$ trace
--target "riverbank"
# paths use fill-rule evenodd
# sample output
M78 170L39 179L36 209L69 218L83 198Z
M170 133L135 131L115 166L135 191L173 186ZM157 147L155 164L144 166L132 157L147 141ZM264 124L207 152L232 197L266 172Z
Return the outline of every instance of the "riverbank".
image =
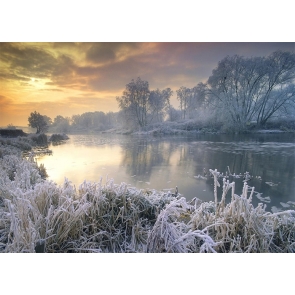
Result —
M275 122L269 123L264 126L256 126L255 124L251 124L247 125L244 129L239 130L232 127L226 127L221 124L215 123L206 123L195 120L183 120L185 121L173 122L167 121L160 123L156 123L140 128L135 129L119 128L112 128L107 130L99 131L84 130L84 132L98 132L111 134L138 135L151 135L155 136L174 135L184 135L207 134L245 134L268 133L295 133L295 123L287 121Z
M0 136L5 137L12 138L20 136L27 136L27 134L21 129L1 129L0 127Z
M159 136L163 136L167 135L169 136L173 135L177 136L178 135L183 136L187 135L190 136L202 134L267 134L290 133L294 133L295 135L295 130L268 129L260 129L248 130L241 132L227 132L209 128L206 128L194 130L171 128L164 126L159 126L161 127L149 128L147 130L143 129L134 131L134 130L122 128L112 128L107 130L101 131L86 130L72 131L68 134L109 134L132 135L140 135Z
M252 122L248 124L242 129L236 129L236 126L226 126L220 122L210 122L212 121L205 122L201 120L191 119L178 121L166 121L159 123L152 123L144 127L133 127L131 128L114 126L108 129L79 127L68 126L67 134L111 134L134 135L150 135L154 136L177 135L183 136L183 135L212 134L245 134L268 133L295 133L295 121L289 120L288 121L284 120L279 121L269 122L263 126L259 126ZM32 130L27 127L22 127L30 133L24 133L21 126L19 129L13 130L15 129L0 128L0 137L3 132L2 137L9 137L11 138L19 136L33 136ZM48 133L55 134L65 135L65 132L60 132L54 127L49 127Z
M273 213L267 212L264 205L260 204L255 208L252 204L253 190L245 183L240 196L234 190L235 184L224 181L222 197L219 201L214 193L214 202L203 202L197 198L189 202L175 191L161 192L152 189L140 190L123 183L117 184L111 179L105 183L85 181L76 188L67 178L61 187L49 180L43 179L32 155L28 160L22 158L20 148L1 142L0 177L0 252L149 252L161 253L166 252L176 253L181 252L197 253L202 252L248 252L252 253L269 252L295 252L295 210L290 210ZM214 192L220 189L217 184L222 185L222 179L216 170L210 170L215 179ZM227 193L231 196L230 204L224 204Z

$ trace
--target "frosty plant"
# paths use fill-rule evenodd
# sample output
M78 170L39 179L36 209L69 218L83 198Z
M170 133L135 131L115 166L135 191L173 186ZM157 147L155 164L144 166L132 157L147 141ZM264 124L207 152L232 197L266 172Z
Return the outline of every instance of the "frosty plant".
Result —
M19 150L14 147L1 146L0 171L0 252L165 252L177 253L208 252L295 252L295 212L291 210L273 213L265 211L266 207L260 203L256 208L251 204L255 187L250 187L245 180L241 195L236 195L234 182L230 182L216 170L209 170L214 179L214 202L202 202L196 197L189 203L183 196L154 190L139 190L124 183L117 185L111 179L94 183L85 181L77 188L66 178L62 186L58 186L53 182L43 179L32 155L28 160L22 159ZM217 194L222 178L223 182L220 202ZM231 189L231 200L227 205L224 200Z

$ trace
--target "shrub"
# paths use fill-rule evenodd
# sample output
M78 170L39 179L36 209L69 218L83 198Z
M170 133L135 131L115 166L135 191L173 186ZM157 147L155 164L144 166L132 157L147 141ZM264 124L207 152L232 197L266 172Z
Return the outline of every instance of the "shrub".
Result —
M39 165L38 168L39 173L42 179L46 179L48 176L46 169L43 163Z
M48 140L46 134L42 133L40 134L32 134L31 133L30 138L35 144L40 145L48 145Z
M49 137L49 141L53 142L57 142L65 140L68 140L69 138L66 134L62 133L64 134L53 134Z

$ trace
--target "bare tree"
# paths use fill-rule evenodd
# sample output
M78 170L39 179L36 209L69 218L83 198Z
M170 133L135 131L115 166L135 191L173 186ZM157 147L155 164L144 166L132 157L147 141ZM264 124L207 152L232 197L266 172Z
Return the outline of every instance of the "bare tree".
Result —
M169 108L170 102L170 98L173 93L171 89L169 88L162 90L157 89L150 91L148 82L143 80L139 77L135 82L132 78L131 82L127 84L122 96L116 98L119 104L119 106L125 117L125 120L134 127L139 125L140 127L144 127L153 122L162 122L165 115L165 111Z
M186 119L186 116L188 108L190 96L190 89L186 87L182 86L177 90L176 89L177 96L177 100L178 100L180 104L179 105L181 111L182 117L182 119Z
M127 84L122 96L116 98L119 104L120 109L125 111L126 115L133 117L138 124L142 127L147 126L147 116L149 109L149 96L150 92L149 87L149 83L140 79L139 76L135 82L132 78L131 82Z
M180 104L179 106L182 114L182 119L186 119L187 118L191 119L196 117L199 110L204 107L206 96L206 85L203 83L199 83L198 85L192 88L189 88L182 86L176 91L177 93L177 99L179 100Z
M270 117L278 110L283 106L288 103L295 100L295 55L288 52L276 51L267 58L265 67L266 69L266 80L267 82L264 88L264 95L262 95L257 106L257 120L261 125L265 124Z
M267 57L262 57L246 58L236 55L232 57L228 56L218 63L218 67L214 70L208 80L208 87L210 94L210 101L216 108L222 112L224 116L230 119L231 123L241 128L245 127L248 122L253 121L257 121L257 123L262 125L266 123L274 114L277 111L287 103L295 99L294 83L295 73L295 53L277 51Z
M157 89L150 92L149 101L151 116L150 116L152 121L162 122L164 120L165 114L167 111L168 113L171 106L170 103L170 98L173 94L173 91L169 88L165 88L167 89L161 90Z

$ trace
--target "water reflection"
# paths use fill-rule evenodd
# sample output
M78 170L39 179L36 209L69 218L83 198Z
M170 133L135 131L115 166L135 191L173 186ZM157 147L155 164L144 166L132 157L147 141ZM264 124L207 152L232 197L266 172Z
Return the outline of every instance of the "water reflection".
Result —
M196 197L202 200L208 201L213 200L213 182L212 178L204 179L197 176L203 174L203 170L214 169L225 173L229 169L231 173L239 174L248 171L253 177L248 184L255 187L255 191L263 194L254 197L252 202L256 205L268 196L272 202L266 203L269 209L273 206L282 207L280 203L285 204L289 201L295 201L295 178L294 163L295 157L294 138L289 135L280 136L274 135L270 136L258 135L256 137L219 135L201 135L197 137L174 137L164 138L100 135L71 135L69 140L65 145L52 146L53 155L38 158L39 163L44 163L50 177L54 181L61 184L65 176L77 185L81 184L84 180L97 181L102 178L112 177L116 183L125 182L138 188L148 188L160 190L164 189L174 191L175 186L179 187L179 192L189 199ZM240 193L243 185L243 179L236 179L236 192ZM272 187L269 183L277 184Z

